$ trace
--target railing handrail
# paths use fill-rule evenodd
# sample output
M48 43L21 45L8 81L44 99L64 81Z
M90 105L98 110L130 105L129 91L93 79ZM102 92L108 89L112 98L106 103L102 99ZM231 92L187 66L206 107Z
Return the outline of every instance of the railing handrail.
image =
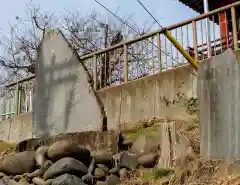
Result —
M35 74L33 75L31 75L26 77L14 82L8 83L10 84L5 85L5 87L10 87L23 82L30 80L34 78L35 78Z
M163 29L159 29L157 30L156 30L144 35L136 37L135 39L127 40L123 42L107 48L100 50L94 52L80 57L81 60L85 60L91 58L95 55L99 55L122 47L125 45L129 45L138 41L144 40L157 34L163 33L164 30ZM208 17L217 13L223 12L224 11L233 7L236 7L240 5L240 1L227 5L217 9L216 9L204 14L202 14L196 17L171 25L166 27L167 31L168 29L169 31L174 29L197 21Z
M98 55L120 48L125 46L123 45L129 45L142 40L155 36L156 34L160 34L163 33L164 30L163 29L159 29L146 34L136 37L135 39L127 40L123 42L107 48L100 50L96 51L92 53L81 56L80 57L81 60L86 60L92 58L96 55ZM231 8L234 7L240 6L240 1L233 3L220 8L216 9L204 14L202 14L193 18L171 25L166 27L166 29L170 31L177 28L184 26L193 22L195 22L203 19L218 13L222 12ZM6 87L10 87L22 82L30 80L36 77L34 76L36 75L33 75L26 77L19 80L15 82L10 83L4 86Z

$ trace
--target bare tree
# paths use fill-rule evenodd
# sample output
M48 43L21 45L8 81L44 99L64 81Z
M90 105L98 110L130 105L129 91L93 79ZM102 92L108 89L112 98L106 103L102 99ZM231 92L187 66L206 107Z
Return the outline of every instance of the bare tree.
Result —
M107 24L103 21L99 20L99 16L96 12L89 15L81 15L78 11L72 12L67 12L59 17L52 13L42 13L39 8L32 4L28 4L26 7L26 19L16 17L17 24L13 25L10 25L10 36L7 37L2 34L0 43L8 55L0 56L0 64L11 72L10 75L19 75L20 77L35 73L35 64L39 45L45 34L48 29L56 27L60 28L70 43L80 56L111 46L118 44L124 40L124 35L132 34L134 36L138 35L129 28L122 24L110 20ZM97 72L99 77L98 87L103 87L115 82L116 81L123 81L122 71L123 65L123 47L112 52L107 53L98 57L98 68ZM140 45L135 44L128 48L130 56L129 62L136 63L135 68L140 67L143 62L144 55L148 55L145 51L146 47L149 47L149 43L145 41ZM134 27L142 34L149 31L140 29L135 25ZM131 17L127 17L126 22L131 22ZM143 76L145 72L140 72L138 76ZM61 24L57 24L59 21Z

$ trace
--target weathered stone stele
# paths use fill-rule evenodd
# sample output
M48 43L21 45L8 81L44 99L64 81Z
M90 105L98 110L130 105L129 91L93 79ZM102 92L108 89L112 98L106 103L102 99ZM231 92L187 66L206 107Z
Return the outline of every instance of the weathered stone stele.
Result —
M86 67L80 59L76 52L71 47L67 40L60 31L48 31L44 37L38 51L38 55L36 65L36 83L34 107L33 115L35 134L36 137L49 136L64 133L69 133L85 131L100 131L102 128L103 120L105 120L105 113L101 102L93 88L92 77Z

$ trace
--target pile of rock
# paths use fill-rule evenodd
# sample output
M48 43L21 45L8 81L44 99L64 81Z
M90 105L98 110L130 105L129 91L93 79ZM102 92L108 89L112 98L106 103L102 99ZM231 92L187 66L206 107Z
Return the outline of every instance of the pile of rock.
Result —
M119 147L119 151L116 153L111 153L106 150L90 151L89 149L82 147L77 143L69 142L66 140L61 140L54 143L49 146L39 146L36 151L25 151L3 157L5 158L1 161L0 172L0 185L10 184L11 185L26 185L30 184L43 185L75 185L95 184L116 185L128 178L129 173L141 166L148 167L152 167L157 163L158 157L158 148L150 147L149 149L149 143L143 142L143 139L140 138L132 144L132 142L126 143L122 142Z

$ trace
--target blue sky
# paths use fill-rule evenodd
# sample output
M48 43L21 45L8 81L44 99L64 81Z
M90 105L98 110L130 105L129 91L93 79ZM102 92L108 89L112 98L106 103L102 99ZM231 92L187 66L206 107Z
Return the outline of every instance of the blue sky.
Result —
M165 26L196 16L197 14L176 0L142 0L142 3L146 5L146 6L161 23L161 24ZM43 11L59 13L65 12L66 9L70 10L77 10L83 13L83 14L94 10L98 12L103 16L107 16L111 17L111 15L107 12L93 0L32 0L32 3L40 6L41 10ZM153 21L151 18L137 2L136 0L98 0L103 4L113 11L116 11L118 8L118 15L125 17L132 15L133 19L136 23L141 24L149 20ZM26 4L30 2L29 0L8 0L1 3L0 20L0 26L6 34L9 27L8 24L14 22L16 16L23 18L25 17L25 8Z

